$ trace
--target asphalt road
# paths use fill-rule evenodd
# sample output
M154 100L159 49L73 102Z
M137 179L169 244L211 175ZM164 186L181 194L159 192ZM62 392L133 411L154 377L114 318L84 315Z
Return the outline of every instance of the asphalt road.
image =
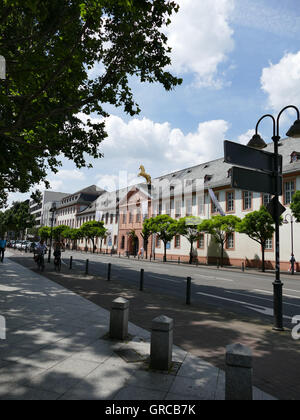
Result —
M264 274L257 272L244 272L240 270L216 269L203 266L193 267L186 265L156 263L143 260L119 258L101 255L102 256L73 252L64 252L63 257L64 268L68 268L70 256L73 255L73 270L85 272L85 259L89 258L89 273L95 275L106 276L108 263L112 263L111 280L115 279L139 288L140 276L140 270L144 268L144 289L167 296L171 295L185 302L187 277L192 277L192 288L191 295L192 303L200 306L202 302L222 308L228 311L255 316L255 318L261 317L264 321L273 322L273 287L274 275L269 273ZM292 318L300 313L300 276L282 275L284 300L284 326L293 328Z

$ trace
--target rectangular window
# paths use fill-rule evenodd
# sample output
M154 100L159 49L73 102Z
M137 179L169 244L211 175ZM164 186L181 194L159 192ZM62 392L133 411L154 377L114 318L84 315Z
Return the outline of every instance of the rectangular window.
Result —
M293 196L295 193L295 181L289 181L284 183L284 201L285 205L291 204Z
M229 212L233 212L234 210L234 192L227 192L226 195L226 211Z
M267 207L270 202L272 198L273 197L269 194L263 194L262 197L262 202L263 206Z
M175 216L176 218L180 218L181 216L181 201L176 201L175 206Z
M265 250L271 250L272 252L273 248L273 239L269 239L266 241Z
M140 210L138 210L136 216L136 223L140 223L141 219L141 215Z
M205 245L205 235L203 234L201 234L197 242L197 248L200 249L204 249Z
M110 224L113 224L114 220L114 216L112 213L110 216Z
M228 233L226 247L228 249L234 249L234 233L230 233L229 235Z
M131 212L129 212L129 223L132 223L133 221L133 216Z
M166 203L165 206L165 214L170 216L170 203Z
M117 237L115 234L114 239L114 246L118 245L117 244Z
M187 199L186 202L186 216L192 216L192 199Z
M161 242L159 237L157 235L156 238L156 248L160 248L161 246Z
M175 247L176 249L180 249L181 245L181 239L180 235L176 235L175 237L174 244L175 242Z
M122 220L123 224L126 224L126 213L123 213L122 216Z
M204 215L204 196L202 196L198 198L198 215L201 216L199 215Z
M251 210L252 208L252 193L248 191L244 191L243 194L243 210Z

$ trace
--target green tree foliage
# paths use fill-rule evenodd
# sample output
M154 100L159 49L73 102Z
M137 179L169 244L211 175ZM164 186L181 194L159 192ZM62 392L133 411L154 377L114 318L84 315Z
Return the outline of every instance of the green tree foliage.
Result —
M262 206L259 211L255 211L248 214L244 217L237 227L238 232L243 233L249 236L253 240L257 242L261 245L262 251L262 271L265 272L265 251L266 243L268 239L272 239L275 231L274 222L273 218L264 206Z
M131 241L133 245L133 250L136 255L137 247L138 239L138 235L137 237L135 230L130 230L132 231L128 232L128 236Z
M290 206L294 216L296 217L297 222L300 222L300 191L298 191L294 194L291 205Z
M236 231L237 226L240 221L238 217L230 215L224 216L217 215L212 217L211 219L205 220L198 226L198 232L205 232L212 235L215 241L220 245L221 251L221 266L223 266L224 255L224 251L226 240L227 242L228 235Z
M93 252L94 254L95 246L95 239L97 238L101 238L106 234L107 230L104 226L104 222L102 221L91 221L83 224L79 229L81 237L85 238L87 240L91 240L93 245Z
M6 232L6 224L5 213L0 211L0 237L4 237L4 236Z
M148 249L149 239L153 233L151 229L151 220L146 218L143 224L143 227L141 235L144 241L144 247L146 254L146 259L148 259Z
M172 14L178 10L178 5L171 0L3 0L0 3L0 53L6 58L7 66L6 81L0 80L0 193L3 200L7 191L27 192L32 185L46 178L49 169L55 172L60 165L59 155L73 160L79 169L87 165L88 156L96 159L102 157L99 145L106 136L104 120L112 106L119 107L132 116L140 112L130 87L130 78L135 77L142 82L162 84L167 91L181 84L182 80L172 76L165 68L171 63L170 52L164 30L169 23ZM98 122L90 119L91 112L98 115Z
M66 225L60 225L54 228L53 227L53 232L52 234L55 241L60 242L61 242L64 237L63 235L64 231L68 230L70 228Z
M51 236L51 228L46 226L43 227L42 227L38 230L38 234L41 239L46 240L50 238Z
M178 233L186 238L190 244L190 255L189 264L192 264L193 260L193 256L194 244L199 238L201 234L198 229L198 225L202 222L199 218L194 216L189 216L191 217L187 217L181 218L178 222Z
M16 237L20 237L20 236L24 237L26 229L32 228L35 224L35 220L34 216L30 215L29 210L29 200L24 202L14 202L10 208L4 212L2 218L4 225L3 230L6 232L11 231L15 232Z
M174 237L178 232L178 222L174 219L167 215L159 215L150 219L150 228L152 232L157 234L159 238L164 244L164 262L168 261L167 260L167 245Z

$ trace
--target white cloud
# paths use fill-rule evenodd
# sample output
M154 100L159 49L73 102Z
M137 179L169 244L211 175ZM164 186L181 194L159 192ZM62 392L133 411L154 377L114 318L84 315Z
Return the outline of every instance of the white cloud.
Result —
M289 53L285 54L281 60L276 64L271 63L269 67L263 69L261 80L261 86L263 90L268 96L268 104L274 111L278 111L285 106L291 104L298 106L300 105L300 51L295 54Z
M168 28L167 33L169 40L169 44L172 48L172 70L181 75L188 73L194 73L197 86L221 87L223 83L218 74L218 68L220 64L225 62L228 54L234 49L233 31L229 23L230 17L234 9L235 0L208 0L210 1L181 0L179 13L172 17L172 22Z
M245 133L243 134L238 137L238 141L240 144L247 145L252 138L255 133L255 130L251 129L250 129Z
M119 170L127 170L131 172L142 164L156 169L156 173L169 172L178 168L182 168L195 165L221 157L223 152L223 144L229 125L225 120L216 120L199 123L197 131L189 133L185 135L179 128L172 128L168 122L159 124L145 118L141 119L132 119L127 123L119 117L115 116L111 116L107 119L106 126L108 137L103 144L102 148L106 159L110 162L110 166L116 167Z

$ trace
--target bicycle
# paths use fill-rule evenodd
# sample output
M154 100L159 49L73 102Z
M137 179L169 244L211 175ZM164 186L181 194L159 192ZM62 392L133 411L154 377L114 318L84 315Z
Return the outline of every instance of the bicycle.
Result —
M36 257L36 261L38 268L39 271L42 272L44 271L45 267L44 255L37 255Z
M61 258L62 257L58 256L54 258L54 264L55 270L56 272L60 272L61 270Z

